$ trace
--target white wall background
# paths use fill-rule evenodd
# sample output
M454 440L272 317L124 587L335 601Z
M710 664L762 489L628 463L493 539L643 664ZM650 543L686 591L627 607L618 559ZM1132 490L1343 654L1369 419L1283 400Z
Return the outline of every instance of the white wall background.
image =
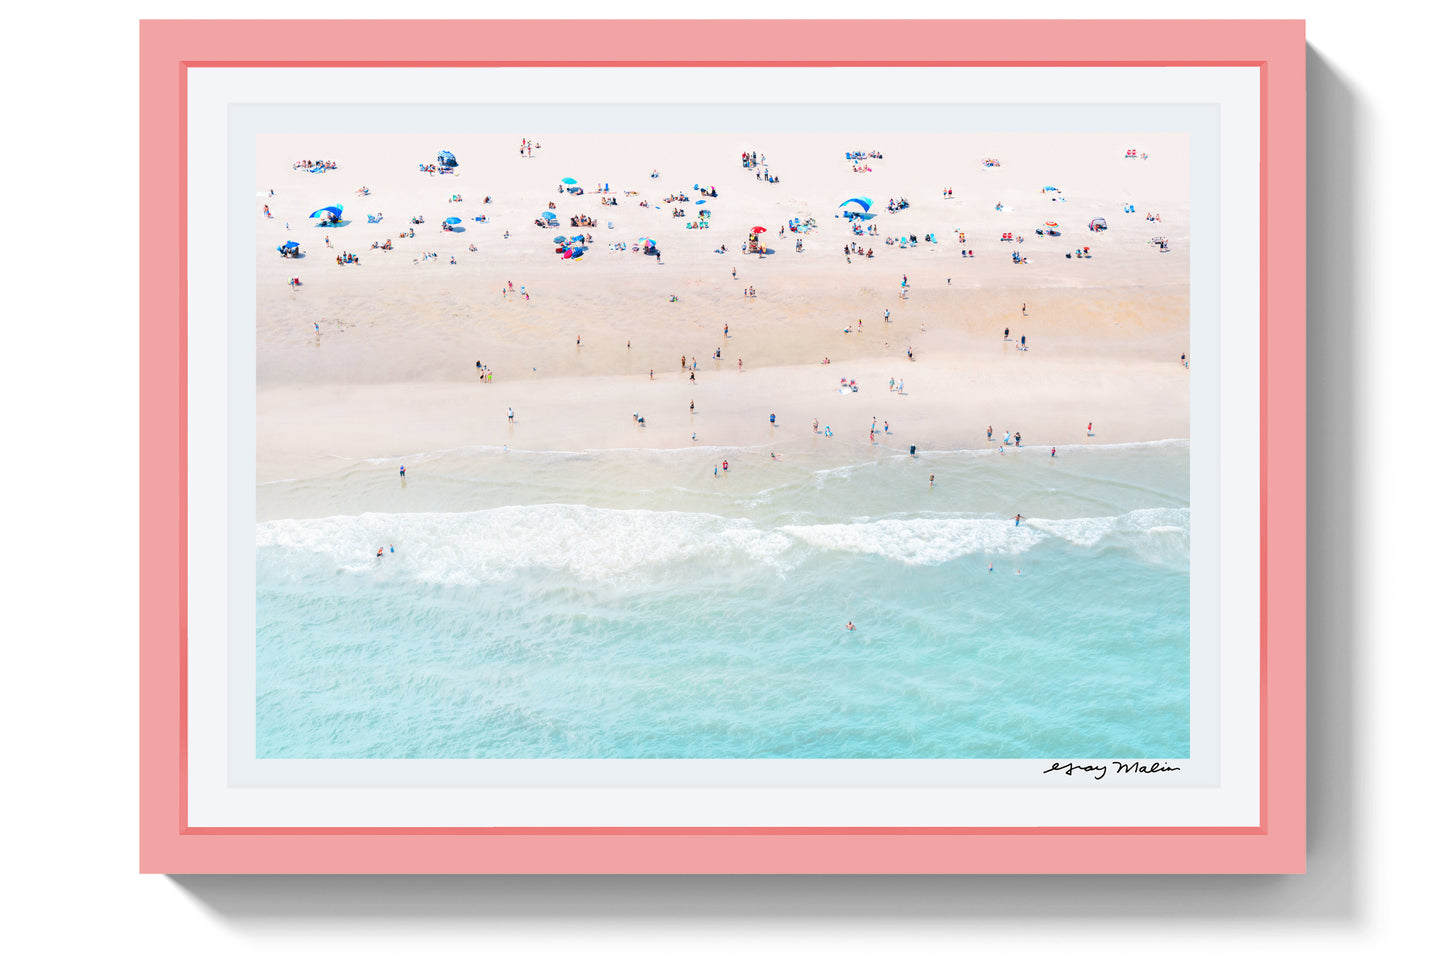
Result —
M1222 1L1181 11L1188 16L1308 19L1310 159L1310 874L1286 878L820 878L816 879L168 878L136 874L136 125L138 18L467 16L472 9L356 0L336 6L123 1L105 5L29 4L8 16L0 209L4 300L0 302L0 422L6 512L0 525L0 711L9 773L0 805L9 832L0 866L6 955L16 959L404 958L827 959L1094 959L1256 957L1292 950L1330 961L1428 955L1439 886L1437 715L1440 648L1440 452L1442 321L1435 265L1440 14L1434 5ZM1047 2L982 9L909 0L885 5L841 2L786 5L791 16L1155 18L1176 13L1158 2ZM114 170L104 197L71 199L57 193L49 176L64 144L84 163ZM502 11L518 16L689 16L678 4L555 1L543 9ZM115 228L107 243L76 244L76 201ZM697 11L704 16L778 16L783 3L742 0Z

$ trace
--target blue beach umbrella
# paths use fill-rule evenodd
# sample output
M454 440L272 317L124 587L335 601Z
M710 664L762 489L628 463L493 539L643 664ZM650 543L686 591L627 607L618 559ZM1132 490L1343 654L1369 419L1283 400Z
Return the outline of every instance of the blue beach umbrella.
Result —
M541 216L545 220L552 221L556 220L556 214L550 211L544 211Z
M561 244L566 242L567 238L563 235L557 235L551 240L555 243Z
M340 218L343 209L341 205L332 205L317 210L308 215L311 218L318 218L327 216L329 214Z
M278 246L277 250L279 251L299 248L299 243L293 240L290 240L281 245Z
M561 182L567 185L573 185L577 184L576 179L569 177L564 177Z
M454 217L449 217L444 220L444 223L451 224L458 224L462 223L461 218L453 216Z
M866 213L871 207L873 202L872 199L864 197L855 197L847 200L838 206L841 208L851 204L858 204Z

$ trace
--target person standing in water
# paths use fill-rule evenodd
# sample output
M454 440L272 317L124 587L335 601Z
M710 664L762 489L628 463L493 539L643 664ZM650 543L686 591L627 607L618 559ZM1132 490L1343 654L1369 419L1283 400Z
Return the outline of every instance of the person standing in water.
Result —
M930 488L934 487L935 481L935 475L931 473L929 477L929 486Z
M1014 516L1015 526L1018 527L1023 518L1020 513Z
M404 478L406 473L405 465L400 465L400 477Z

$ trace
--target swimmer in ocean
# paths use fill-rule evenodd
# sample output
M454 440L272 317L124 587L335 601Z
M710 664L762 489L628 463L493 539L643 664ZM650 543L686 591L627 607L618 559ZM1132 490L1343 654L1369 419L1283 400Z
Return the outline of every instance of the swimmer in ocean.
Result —
M1022 514L1017 514L1013 517L1017 528L1023 518Z
M851 631L856 630L856 626L850 621L846 624L845 629Z

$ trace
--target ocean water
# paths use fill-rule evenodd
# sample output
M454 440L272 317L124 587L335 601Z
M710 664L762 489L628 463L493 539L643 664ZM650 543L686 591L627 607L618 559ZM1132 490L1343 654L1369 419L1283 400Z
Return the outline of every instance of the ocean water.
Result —
M391 459L342 465L326 477L260 485L257 554L256 740L261 758L1183 758L1189 756L1189 449L1186 441L1097 447L932 453L918 457L860 449L856 465L821 469L805 457L774 462L766 451L523 453L476 449L414 456L402 483Z

